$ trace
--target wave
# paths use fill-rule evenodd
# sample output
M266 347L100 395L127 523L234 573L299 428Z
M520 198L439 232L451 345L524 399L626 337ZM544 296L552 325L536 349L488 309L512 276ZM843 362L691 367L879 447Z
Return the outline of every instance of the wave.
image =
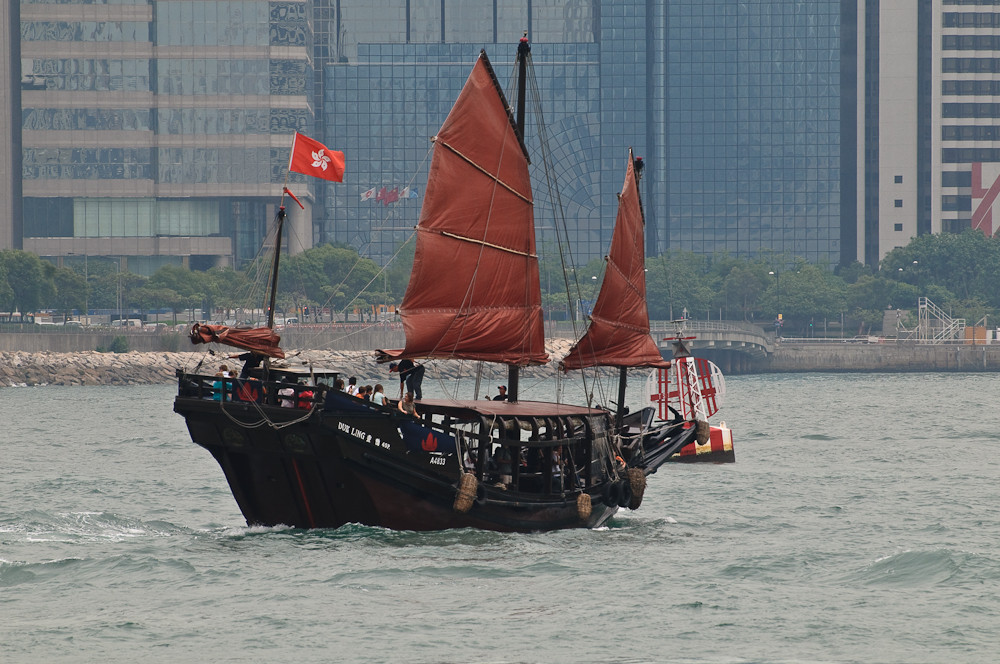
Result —
M844 577L845 581L875 586L895 586L919 588L939 586L954 587L993 584L1000 580L1000 560L980 554L948 549L910 550L883 557L867 565L862 570Z

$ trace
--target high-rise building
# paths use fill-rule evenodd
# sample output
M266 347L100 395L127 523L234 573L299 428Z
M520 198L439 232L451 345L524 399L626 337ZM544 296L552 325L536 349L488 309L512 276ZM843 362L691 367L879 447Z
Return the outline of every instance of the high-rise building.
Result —
M599 0L592 2L417 2L341 0L334 5L339 27L331 39L338 56L325 70L325 135L349 154L350 186L326 188L327 239L349 243L384 261L415 223L426 170L412 179L480 47L486 46L499 72L505 72L522 29L529 31L551 149L577 263L607 251L626 149L632 146L646 163L643 187L649 254L674 249L745 256L768 254L830 264L853 260L856 241L854 96L856 13L855 2L829 0L735 3L728 0L673 0L669 3ZM557 222L536 203L540 243L544 246ZM538 135L528 131L529 151L539 155ZM545 181L536 164L535 183Z
M20 0L8 71L20 99L11 101L11 119L20 139L20 149L9 162L12 173L21 172L22 198L6 243L48 257L99 255L117 257L121 267L147 275L165 263L182 263L199 268L248 260L257 252L283 180L293 131L313 127L310 6L306 1L78 0L59 2ZM312 246L309 209L291 214L291 248Z

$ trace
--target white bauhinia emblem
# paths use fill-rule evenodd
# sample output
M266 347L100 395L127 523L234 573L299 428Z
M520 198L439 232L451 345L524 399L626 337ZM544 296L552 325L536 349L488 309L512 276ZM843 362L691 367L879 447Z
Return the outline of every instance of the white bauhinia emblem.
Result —
M328 155L325 154L325 149L321 149L317 152L312 152L313 163L310 165L313 167L318 167L325 171L326 170L331 159Z

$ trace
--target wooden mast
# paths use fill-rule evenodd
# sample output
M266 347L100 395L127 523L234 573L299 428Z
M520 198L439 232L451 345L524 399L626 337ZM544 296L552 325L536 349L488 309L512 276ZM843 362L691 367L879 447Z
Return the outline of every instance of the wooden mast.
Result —
M516 123L517 132L523 145L525 141L525 107L526 85L526 59L531 50L526 31L519 42L517 53L518 69L518 89ZM517 402L519 386L519 369L518 365L510 364L508 368L508 382L507 386L508 402Z
M277 226L275 244L275 251L271 279L271 285L268 310L267 327L273 329L274 325L274 316L276 301L276 295L278 279L278 274L283 228L286 213L284 205L280 205L276 217L278 222Z

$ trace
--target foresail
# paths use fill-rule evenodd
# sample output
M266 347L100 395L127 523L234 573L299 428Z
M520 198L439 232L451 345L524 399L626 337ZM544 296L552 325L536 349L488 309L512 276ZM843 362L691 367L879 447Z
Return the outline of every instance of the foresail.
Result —
M592 313L589 328L560 364L564 370L577 369L593 366L645 367L667 367L670 363L663 359L650 334L645 282L644 239L644 224L633 158L630 149L625 181L619 199L619 206L603 283Z
M385 352L386 357L471 359L519 365L545 364L544 333L533 218L533 201L526 152L514 126L508 106L486 56L482 53L437 137L419 222L413 270L400 310L406 338L405 349Z
M280 337L271 328L263 327L246 329L242 328L232 328L222 325L211 325L194 323L189 335L192 344L207 343L218 343L255 352L261 355L277 358L284 358L286 353L279 347Z

